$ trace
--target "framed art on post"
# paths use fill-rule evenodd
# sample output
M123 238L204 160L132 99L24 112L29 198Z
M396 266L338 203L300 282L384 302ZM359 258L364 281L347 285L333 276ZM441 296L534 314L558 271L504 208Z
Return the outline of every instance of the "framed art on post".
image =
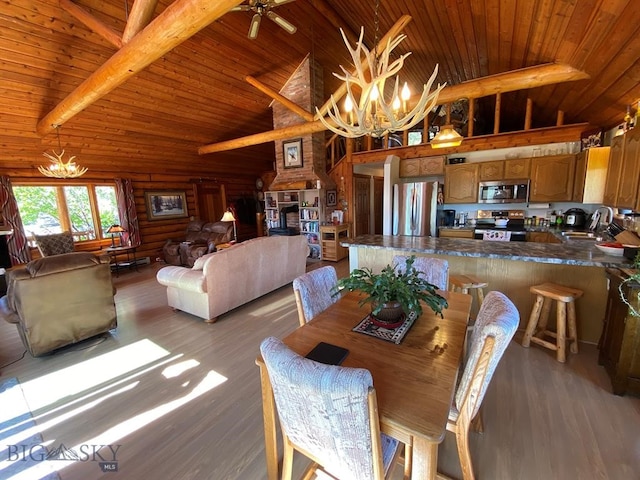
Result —
M188 217L187 203L186 198L186 192L182 191L145 191L145 198L147 213L147 217L149 221L169 219L182 218Z
M327 190L326 197L326 203L327 207L333 207L337 205L337 194L336 190Z
M292 140L283 142L283 148L284 168L298 168L303 167L302 148L302 139Z

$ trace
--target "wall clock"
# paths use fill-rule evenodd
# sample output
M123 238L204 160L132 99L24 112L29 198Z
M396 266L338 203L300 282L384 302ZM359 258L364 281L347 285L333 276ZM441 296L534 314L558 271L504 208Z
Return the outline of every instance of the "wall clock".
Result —
M263 181L261 178L257 178L255 182L256 188L258 190L262 190L262 189L264 185Z

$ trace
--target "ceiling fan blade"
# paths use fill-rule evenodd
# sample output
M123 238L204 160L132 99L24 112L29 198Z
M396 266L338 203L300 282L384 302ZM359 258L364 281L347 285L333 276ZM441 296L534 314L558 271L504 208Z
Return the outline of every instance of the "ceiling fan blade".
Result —
M270 2L270 6L276 6L281 5L295 1L296 0L271 0Z
M253 16L249 29L248 36L249 39L253 40L257 38L259 28L261 20L261 15L257 13Z
M296 26L291 23L282 17L278 14L270 10L266 14L268 18L269 18L281 27L290 34L294 34L297 30Z
M249 11L251 10L251 6L249 5L239 5L237 6L232 8L228 11Z

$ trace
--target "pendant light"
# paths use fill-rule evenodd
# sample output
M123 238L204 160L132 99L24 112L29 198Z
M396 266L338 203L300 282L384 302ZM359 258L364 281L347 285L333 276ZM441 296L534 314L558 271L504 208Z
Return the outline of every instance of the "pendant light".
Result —
M60 125L54 125L57 135L59 150L61 153L57 154L54 149L52 155L44 151L43 155L53 162L47 166L39 166L38 169L46 177L63 179L80 177L87 172L88 168L79 167L74 161L76 157L72 156L65 163L64 158L65 151L61 147L59 131Z

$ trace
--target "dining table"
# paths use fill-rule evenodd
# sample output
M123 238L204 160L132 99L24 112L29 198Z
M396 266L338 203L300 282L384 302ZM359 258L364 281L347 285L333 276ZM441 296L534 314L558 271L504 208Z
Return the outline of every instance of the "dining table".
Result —
M410 463L412 480L435 479L437 474L438 445L444 440L449 412L455 392L472 300L471 296L463 293L438 291L448 301L448 308L443 309L443 319L424 304L422 313L414 322L399 344L352 330L370 313L370 306L359 304L363 297L357 292L349 292L309 322L299 327L283 339L284 344L304 357L321 341L342 347L349 351L341 366L364 368L371 372L377 397L381 431L409 446L410 458L404 460ZM263 360L259 355L256 362L259 367L262 388L263 416L268 480L278 479L279 456L277 446L277 413L267 370Z

